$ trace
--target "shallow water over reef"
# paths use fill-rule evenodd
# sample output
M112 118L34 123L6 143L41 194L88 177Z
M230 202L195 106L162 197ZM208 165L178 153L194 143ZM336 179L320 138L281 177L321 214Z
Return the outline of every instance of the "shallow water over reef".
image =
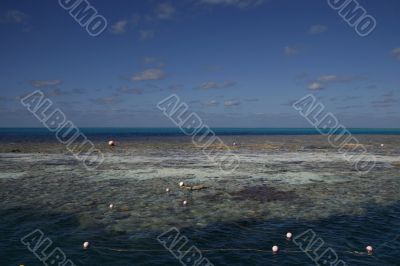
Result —
M113 149L108 148L100 136L92 136L93 141L105 154L106 161L95 171L88 171L61 145L49 138L2 139L0 150L0 235L1 265L38 265L42 264L18 240L38 227L78 265L178 265L179 261L169 253L162 251L163 247L156 239L161 232L175 226L200 249L207 250L204 255L215 265L314 265L315 263L292 242L285 239L286 230L298 234L312 228L349 265L399 265L400 261L397 257L400 244L393 240L400 234L400 203L400 136L364 135L356 137L378 161L376 166L369 174L360 175L338 150L331 147L323 136L222 136L223 140L240 159L240 167L232 173L223 172L190 142L190 138L177 136L118 137L118 146ZM177 186L182 180L187 186L204 185L205 189L193 191ZM361 253L368 244L380 249L372 256ZM281 245L282 252L276 256L268 252L273 244ZM94 247L82 252L81 244L88 239ZM247 249L255 249L251 251L221 251L221 249Z

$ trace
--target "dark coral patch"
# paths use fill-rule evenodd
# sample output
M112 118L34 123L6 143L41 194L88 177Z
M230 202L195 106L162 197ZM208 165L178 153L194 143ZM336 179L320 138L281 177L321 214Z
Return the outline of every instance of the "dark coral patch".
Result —
M291 201L298 197L294 192L282 191L278 190L273 187L271 187L264 185L259 186L246 187L241 190L234 192L229 193L234 199L239 200L250 200L262 202L262 203L274 201Z

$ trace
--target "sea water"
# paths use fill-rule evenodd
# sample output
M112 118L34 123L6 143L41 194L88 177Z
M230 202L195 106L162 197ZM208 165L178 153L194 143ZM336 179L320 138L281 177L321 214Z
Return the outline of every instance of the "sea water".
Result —
M174 129L85 129L85 133L105 155L105 162L93 171L89 171L46 131L41 129L2 129L0 133L0 240L0 265L43 265L19 239L38 228L77 265L180 265L179 261L157 241L157 236L174 226L215 265L315 265L312 259L291 241L284 239L287 230L296 235L311 229L349 265L399 265L400 205L400 149L400 130L352 130L356 137L378 161L372 172L360 175L339 151L329 145L326 138L309 129L216 129L224 142L240 160L240 166L233 172L224 172L187 138ZM188 185L205 185L207 189L192 191L178 187L180 181ZM363 251L367 245L375 246L376 251L371 257ZM269 250L274 245L279 245L282 252L274 256ZM112 149L107 146L108 139L115 139L118 145ZM87 240L92 247L84 251L81 244ZM183 206L185 199L189 204Z

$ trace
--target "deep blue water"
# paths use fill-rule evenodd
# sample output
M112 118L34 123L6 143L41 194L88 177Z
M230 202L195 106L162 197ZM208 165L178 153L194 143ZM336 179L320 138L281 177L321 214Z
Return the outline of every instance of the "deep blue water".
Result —
M177 136L184 135L179 128L79 128L82 132L89 136L102 136L106 135L108 136L112 135L124 137L145 136ZM319 135L320 133L315 128L213 128L212 130L218 135ZM17 136L46 136L55 135L45 128L0 128L0 137ZM360 129L356 128L352 129L350 127L349 131L355 135L400 135L400 129L377 129L370 129L364 128ZM325 130L325 132L329 132L329 130Z
M278 220L266 221L239 221L235 223L223 223L211 224L205 228L199 229L188 228L181 230L181 234L189 239L189 248L193 243L201 250L206 250L202 254L215 265L317 265L304 253L299 251L298 247L292 242L286 240L283 236L289 230L296 234L312 228L318 236L325 241L322 251L329 247L333 249L339 257L349 265L365 266L400 265L400 233L399 220L394 218L399 216L400 205L396 204L387 208L377 208L369 209L367 215L359 217L345 216L339 216L313 221ZM60 247L71 260L77 265L182 265L169 252L163 251L163 247L155 240L160 232L154 232L147 234L113 234L107 233L101 228L79 229L78 222L73 215L67 215L59 213L42 213L38 210L30 209L8 209L0 212L3 221L0 225L1 244L0 253L1 265L42 265L34 255L29 252L25 246L20 243L20 237L39 227L54 242L52 248ZM92 245L89 250L82 250L81 245L81 238L90 239ZM362 248L367 243L373 245L376 252L372 255L367 255ZM282 252L276 255L269 252L271 245L279 245ZM261 251L217 251L224 248L247 249L258 249ZM324 264L320 261L320 265L331 265Z

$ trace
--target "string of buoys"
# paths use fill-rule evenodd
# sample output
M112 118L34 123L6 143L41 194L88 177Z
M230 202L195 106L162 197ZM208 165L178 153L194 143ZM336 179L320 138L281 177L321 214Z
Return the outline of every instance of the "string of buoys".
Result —
M211 252L216 252L221 251L219 252L239 251L250 251L257 252L270 253L271 251L272 250L249 248L223 248L219 249L199 249L202 253ZM93 249L102 249L119 252L171 252L167 249L121 249L113 248L98 246L94 246ZM303 253L303 251L299 250L281 250L280 253ZM307 250L307 252L310 252L314 250L312 250Z
M287 249L281 250L280 251L279 246L275 245L269 250L265 249L249 248L227 248L205 249L198 249L199 251L203 253L210 252L219 252L242 251L260 252L265 253L272 253L272 255L276 255L279 253L302 253L307 252L307 253L315 251L315 250L308 249L310 250L299 250ZM167 249L129 249L113 248L98 246L94 246L91 248L96 249L100 249L113 251L120 252L169 252L169 250ZM345 253L348 253L362 255L372 255L372 252L365 252L353 251L349 251ZM87 243L89 242L84 242ZM83 248L86 249L88 248Z
M227 251L243 251L266 252L272 252L272 254L285 253L295 253L310 252L313 250L300 251L302 250L280 250L278 245L273 245L270 251L269 250L257 249L245 248L247 249L234 249L236 248L228 249L202 249L199 251L204 252ZM95 246L92 248L99 249L105 249L113 251L122 252L169 252L169 250L163 249L143 250L145 249L117 249L105 247ZM180 188L187 188L191 190L199 190L207 187L203 185L195 186L186 186L184 182L182 181L178 184ZM372 255L374 251L372 246L368 245L365 249L368 255ZM286 232L286 240L291 241L294 235L290 232ZM87 241L82 244L83 249L89 249L90 243ZM113 139L107 142L109 146L112 147L116 146L116 143ZM185 200L182 202L183 206L187 206L189 201ZM362 252L353 251L349 253L362 254ZM109 209L113 209L114 205L109 203ZM170 188L166 188L165 190L168 194L170 192ZM381 144L381 147L384 147L384 144Z
M199 249L202 253L209 252L216 252L221 251L219 252L230 251L251 251L256 252L271 253L275 254L280 253L295 253L312 252L316 250L304 250L306 251L298 250L291 250L289 249L281 250L280 251L278 246L273 246L271 250L262 249L250 248L232 248L210 249ZM98 246L94 246L91 248L96 249L102 249L119 252L170 252L169 250L165 249L127 249L113 248ZM361 255L366 254L363 252L354 251L350 251L346 253L358 254ZM278 252L273 253L277 248ZM370 255L372 254L367 254Z

